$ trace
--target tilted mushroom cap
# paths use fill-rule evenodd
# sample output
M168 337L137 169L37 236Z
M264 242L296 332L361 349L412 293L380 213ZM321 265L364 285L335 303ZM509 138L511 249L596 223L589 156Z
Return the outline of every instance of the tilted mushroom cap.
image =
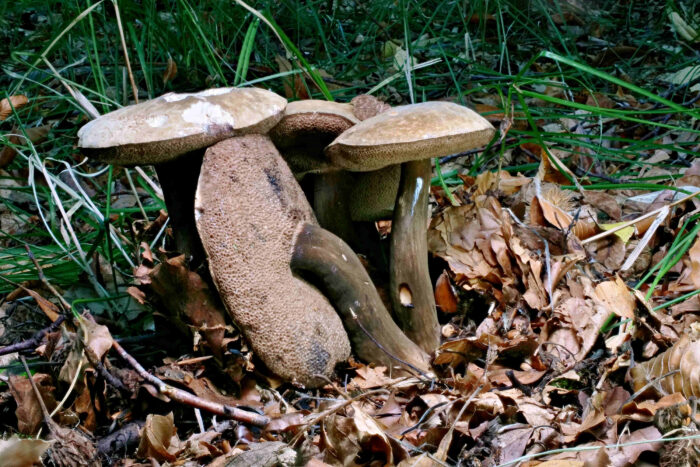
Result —
M108 163L123 165L156 164L170 160L187 152L206 147L231 136L249 133L266 133L279 121L286 106L286 99L266 90L255 88L217 88L194 93L169 93L154 99L108 113L84 125L78 132L80 150L89 157Z
M268 137L260 135L247 135L226 140L208 148L202 166L195 204L196 223L207 255L212 276L226 307L258 355L272 371L287 379L295 379L304 384L316 385L322 382L316 375L331 375L334 365L348 357L350 349L348 337L334 308L318 290L292 273L290 263L296 238L304 225L317 223L301 188Z
M491 124L477 113L465 107L450 102L429 102L396 107L361 122L342 133L324 151L334 164L347 170L360 171L374 170L393 164L433 157L440 157L485 145L492 137L495 131Z
M280 122L270 131L270 137L278 148L284 149L306 143L310 137L317 141L321 140L324 145L331 141L338 135L359 121L353 113L353 105L321 100L302 100L289 103Z

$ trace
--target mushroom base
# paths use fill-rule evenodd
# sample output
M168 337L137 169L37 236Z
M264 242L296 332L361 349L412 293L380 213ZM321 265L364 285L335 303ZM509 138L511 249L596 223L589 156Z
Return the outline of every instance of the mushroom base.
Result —
M345 242L330 232L316 225L306 223L296 236L291 264L292 270L302 275L310 282L318 286L334 306L341 317L355 352L362 360L391 367L400 366L423 372L429 371L429 356L407 337L394 322L386 309L366 271L355 254Z

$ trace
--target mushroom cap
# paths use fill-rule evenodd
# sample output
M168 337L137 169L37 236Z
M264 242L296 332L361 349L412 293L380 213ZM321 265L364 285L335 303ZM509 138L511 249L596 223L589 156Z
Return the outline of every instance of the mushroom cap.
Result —
M345 169L355 171L371 171L393 164L433 157L439 157L479 147L488 143L495 131L492 125L477 113L463 106L447 102L428 102L395 107L363 121L350 128L337 137L324 151L333 164Z
M260 135L246 135L225 140L207 149L202 166L195 202L195 219L209 262L211 274L227 309L250 343L254 351L271 370L284 378L308 385L323 384L315 375L331 375L335 365L349 356L350 348L349 341L340 319L333 307L319 290L291 273L290 264L297 236L305 224L316 223L311 207L289 169L268 137Z
M362 94L353 98L350 103L353 107L353 114L361 121L365 120L390 109L390 105L371 95L367 94Z
M391 218L393 213L397 197L401 174L401 167L398 163L375 171L356 173L349 201L350 214L353 221L374 221Z
M171 160L187 152L207 147L231 136L249 133L266 133L279 121L286 106L286 99L267 90L256 88L216 88L194 93L169 93L148 101L122 108L104 115L84 125L78 132L80 150L87 156L104 162L123 165L155 164Z
M311 140L316 141L322 141L324 146L360 120L353 114L353 105L321 100L302 100L292 102L288 104L280 121L270 132L270 137L278 148L284 149L306 143Z

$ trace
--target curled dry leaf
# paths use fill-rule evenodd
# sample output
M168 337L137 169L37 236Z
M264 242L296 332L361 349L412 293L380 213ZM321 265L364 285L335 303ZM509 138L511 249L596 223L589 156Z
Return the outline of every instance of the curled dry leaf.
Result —
M456 313L458 310L458 299L453 286L450 281L449 274L444 270L437 280L434 293L436 304L444 313Z
M113 339L107 326L99 325L84 315L80 322L83 332L85 345L90 349L97 360L101 360L104 355L109 351L113 343Z
M136 454L140 458L154 459L160 462L166 461L171 462L175 461L180 442L176 434L177 429L174 424L174 417L172 412L165 416L149 414L146 420L146 424L141 431L141 440Z
M185 264L185 255L179 256L166 260L154 268L148 275L151 282L151 287L162 301L167 310L203 332L210 347L215 355L220 356L224 353L223 345L226 323L223 307L217 297L197 273L189 270Z
M53 443L37 439L22 439L16 436L16 435L6 440L0 440L0 458L4 467L24 467L38 465L43 465L41 459L43 455Z
M661 378L654 387L661 389L662 393L671 394L679 392L687 398L694 397L700 397L700 339L692 342L687 335L683 335L673 346L661 354L646 362L641 363L630 369L634 390L639 391L651 381ZM666 374L673 371L677 372L666 377Z
M29 435L35 434L43 422L43 414L30 382L26 377L16 376L12 375L9 380L10 391L16 403L17 407L15 414L17 418L17 426L19 431L24 434ZM48 374L37 373L32 377L48 410L51 411L56 407L57 402L53 394L54 389L51 378Z
M0 100L0 121L4 121L11 115L13 106L16 111L28 103L28 98L24 95L14 95L7 98Z
M173 80L177 74L178 70L177 65L173 58L169 55L168 58L166 69L162 77L163 84L167 84L168 82Z
M633 319L636 306L636 300L625 283L618 277L613 281L605 281L595 286L595 295L600 302L605 306L608 311L626 319Z

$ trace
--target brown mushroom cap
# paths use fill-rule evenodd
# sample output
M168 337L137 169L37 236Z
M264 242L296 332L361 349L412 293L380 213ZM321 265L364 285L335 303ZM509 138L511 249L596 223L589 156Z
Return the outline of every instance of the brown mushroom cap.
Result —
M365 120L390 109L390 105L369 94L362 94L353 98L350 103L353 107L353 114L361 121Z
M324 150L332 163L347 170L360 171L374 170L393 164L433 157L439 157L485 145L492 137L495 131L491 124L477 113L465 107L450 102L428 102L424 103L395 107L359 123L342 133Z
M80 150L89 157L108 163L123 165L156 164L170 160L187 152L206 147L234 135L250 133L265 133L278 122L286 105L286 99L266 90L255 88L217 88L194 93L169 93L154 99L108 113L84 125L78 132Z
M259 135L247 135L226 140L208 148L202 166L195 204L195 218L204 248L208 255L211 274L227 309L241 329L257 354L272 371L285 378L311 385L322 383L315 375L330 375L335 365L349 356L350 345L342 323L331 304L316 288L292 274L290 264L295 240L304 224L316 224L313 213L301 189L269 138Z
M280 122L270 131L270 137L278 148L284 149L308 143L310 138L316 142L320 141L325 145L341 133L359 121L353 113L353 107L349 104L340 103L321 100L302 100L289 103Z

